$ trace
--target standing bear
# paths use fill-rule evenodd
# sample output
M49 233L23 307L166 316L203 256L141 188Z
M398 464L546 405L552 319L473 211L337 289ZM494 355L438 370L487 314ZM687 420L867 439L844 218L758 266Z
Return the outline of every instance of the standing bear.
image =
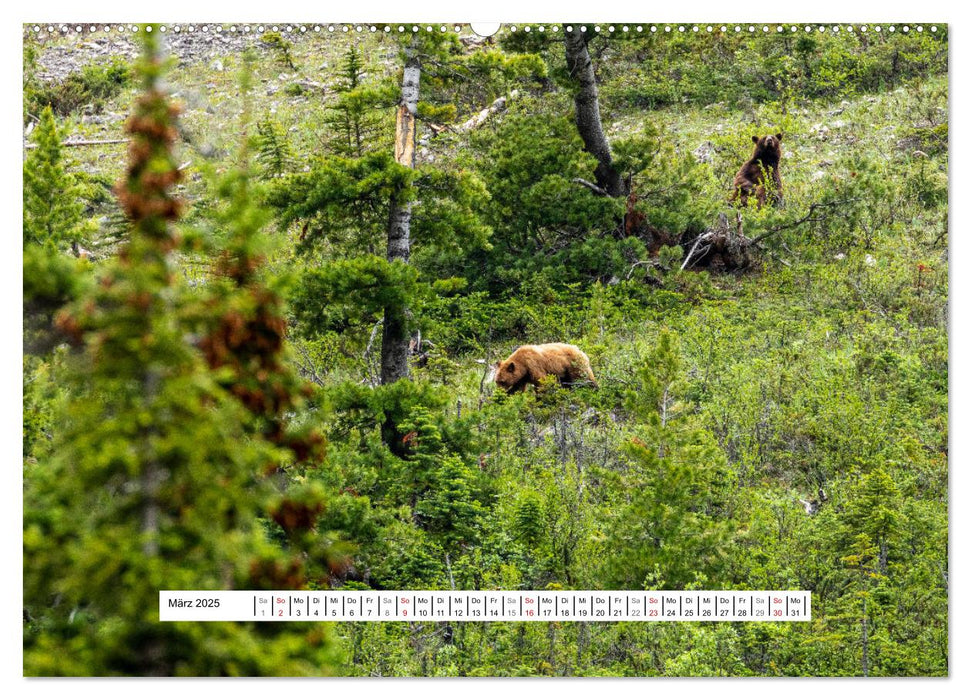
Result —
M522 390L528 384L539 386L540 381L551 375L555 376L562 385L571 386L579 382L598 387L587 355L576 346L562 343L551 343L539 345L525 345L518 348L506 359L496 365L495 383L510 394Z
M771 177L773 181L773 191L775 202L781 203L783 190L780 170L782 133L761 137L753 136L752 140L755 145L753 155L741 168L736 175L733 183L734 191L731 202L740 198L742 206L747 205L748 197L754 194L757 198L759 209L766 203L766 178Z

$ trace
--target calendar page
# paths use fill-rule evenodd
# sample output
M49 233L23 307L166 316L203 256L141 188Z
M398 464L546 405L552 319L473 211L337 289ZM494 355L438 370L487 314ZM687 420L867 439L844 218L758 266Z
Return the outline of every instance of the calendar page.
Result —
M949 29L947 22L650 22L639 8L623 22L467 22L458 6L435 21L361 22L28 22L23 25L23 672L24 676L939 677L949 673L948 447Z

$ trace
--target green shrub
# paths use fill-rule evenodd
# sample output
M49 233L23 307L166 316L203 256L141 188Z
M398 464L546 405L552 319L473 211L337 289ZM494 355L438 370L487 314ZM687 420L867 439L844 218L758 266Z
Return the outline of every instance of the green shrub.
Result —
M24 97L26 110L36 116L45 106L49 106L59 116L66 116L84 107L92 113L100 113L109 101L131 84L131 71L129 65L120 59L114 58L104 64L100 63L90 64L83 67L80 72L73 73L60 81L53 83L34 84L25 89Z
M274 54L276 58L282 65L290 70L296 70L296 66L293 60L292 51L292 44L285 39L280 32L264 32L260 38L261 44Z

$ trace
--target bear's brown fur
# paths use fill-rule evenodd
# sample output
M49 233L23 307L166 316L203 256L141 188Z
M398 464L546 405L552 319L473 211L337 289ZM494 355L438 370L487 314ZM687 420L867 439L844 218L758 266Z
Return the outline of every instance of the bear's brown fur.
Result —
M782 155L781 143L782 133L762 137L752 136L755 147L752 157L743 165L736 175L733 184L734 190L732 201L740 198L742 206L747 205L748 197L754 194L757 198L760 209L765 203L767 194L765 179L770 175L774 183L773 192L776 202L782 202L782 182L779 168Z
M541 380L550 375L555 376L562 385L569 386L579 382L588 383L596 389L597 385L588 356L576 346L562 343L551 343L540 345L525 345L518 348L505 360L496 366L495 381L498 386L510 393L522 390L528 383L538 387Z

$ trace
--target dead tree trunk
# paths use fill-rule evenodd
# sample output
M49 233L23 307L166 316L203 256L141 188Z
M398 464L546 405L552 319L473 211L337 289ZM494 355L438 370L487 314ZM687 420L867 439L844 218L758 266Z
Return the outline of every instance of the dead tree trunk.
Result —
M395 140L395 158L398 163L412 169L415 164L416 118L421 70L420 60L413 44L405 50L405 61L401 89L401 99L397 112ZM381 384L389 384L409 376L408 357L409 339L407 324L408 309L387 307L384 314L381 356ZM391 203L387 239L387 258L390 263L399 260L407 263L410 256L410 246L411 202L394 195Z
M581 33L577 26L571 31L565 31L566 63L570 75L577 83L575 98L576 124L586 150L594 156L598 163L594 173L597 185L608 195L614 197L624 196L626 192L623 180L613 164L610 147L604 132L600 115L598 90L592 62L587 47L587 33Z
M744 236L741 215L736 212L735 221L731 223L725 213L719 214L714 226L700 234L691 241L682 241L682 244L690 246L680 269L699 269L703 268L715 271L732 271L748 268L752 263L753 242Z
M744 233L742 213L734 210L734 224L724 213L720 214L712 227L695 237L681 237L679 244L689 250L680 269L692 269L705 268L715 271L733 271L747 268L762 254L770 255L786 267L791 264L763 245L766 240L788 230L796 229L806 224L821 224L840 214L841 207L857 200L851 199L812 202L807 213L801 218L781 224L749 239Z

